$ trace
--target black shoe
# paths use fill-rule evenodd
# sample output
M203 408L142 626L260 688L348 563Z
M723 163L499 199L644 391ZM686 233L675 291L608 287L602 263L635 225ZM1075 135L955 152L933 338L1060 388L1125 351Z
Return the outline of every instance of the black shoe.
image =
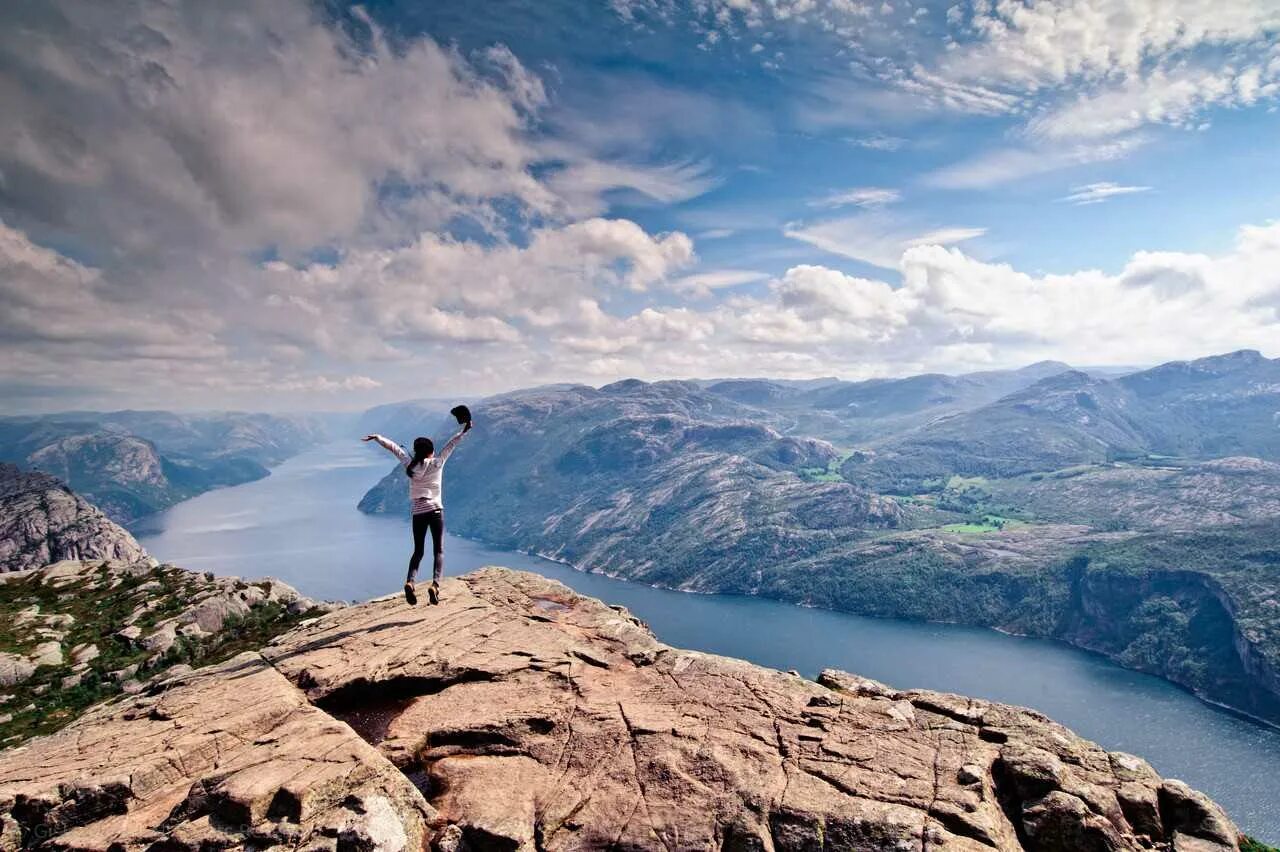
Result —
M406 582L404 586L404 594L407 601L410 605L417 605L417 597L415 591L413 582Z
M430 604L435 605L439 603L439 588L438 583L434 582L428 587L428 595Z

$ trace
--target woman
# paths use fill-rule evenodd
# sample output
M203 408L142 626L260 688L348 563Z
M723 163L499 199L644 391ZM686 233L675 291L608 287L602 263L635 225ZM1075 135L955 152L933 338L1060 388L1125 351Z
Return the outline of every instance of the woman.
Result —
M430 604L439 603L439 583L443 569L443 537L444 529L442 496L442 473L445 462L472 425L468 418L461 430L449 440L437 456L434 452L434 444L429 438L419 437L414 440L412 457L400 446L386 437L376 434L367 435L363 441L374 441L392 453L404 464L409 481L414 547L404 588L405 599L412 605L418 603L414 586L419 565L424 554L425 533L430 529L433 546L433 580L428 590Z

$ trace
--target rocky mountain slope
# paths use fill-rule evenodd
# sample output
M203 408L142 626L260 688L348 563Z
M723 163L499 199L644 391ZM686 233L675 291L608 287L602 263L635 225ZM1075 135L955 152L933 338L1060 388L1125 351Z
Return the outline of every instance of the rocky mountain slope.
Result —
M42 473L24 472L11 465L0 463L0 572L30 569L69 559L112 559L132 562L146 557L145 551L130 534L54 478Z
M542 389L483 401L474 409L486 426L471 433L445 470L449 505L465 508L450 516L453 530L511 547L550 553L606 571L616 569L652 582L676 585L687 579L690 570L733 576L746 558L768 560L820 551L835 542L863 536L866 528L891 528L901 523L901 507L842 482L810 483L796 476L800 468L826 469L838 456L826 441L784 436L768 425L743 420L743 409L686 384L627 382L601 388ZM358 505L366 512L408 512L404 473L397 465Z
M299 627L261 651L176 677L99 708L61 732L0 754L0 846L75 849L145 848L190 849L230 848L508 850L621 849L1073 850L1237 850L1238 832L1216 805L1176 780L1162 779L1138 757L1105 752L1034 712L945 694L900 691L838 672L825 672L818 683L737 661L665 647L632 617L535 575L488 569L444 584L444 605L412 609L394 598L354 607Z
M268 467L324 439L324 423L317 418L234 413L196 414L125 411L108 413L80 413L0 418L0 459L54 475L103 509L110 518L125 524L209 489L258 479L268 474Z
M1120 463L1075 466L1058 471L999 479L969 480L962 484L962 493L947 495L979 505L1009 507L1039 521L1084 523L1100 529L1155 531L1163 530L1180 531L1265 522L1280 517L1280 463L1248 457L1227 457L1205 461L1161 459L1142 464Z
M1103 379L1049 364L1003 374L804 386L758 380L699 383L623 381L597 389L575 386L513 392L474 403L478 426L445 470L450 529L506 547L543 553L582 567L672 588L760 595L865 614L956 621L1069 640L1271 720L1279 720L1280 559L1275 552L1280 514L1280 465L1257 457L1177 458L1155 452L1193 445L1168 437L1192 421L1226 436L1230 411L1280 408L1268 377L1278 363L1247 352ZM924 419L903 434L839 447L810 435L816 420L829 435L836 415L849 428L872 432L904 417ZM396 468L360 502L364 511L407 513L405 478ZM400 438L448 431L433 414L418 408L422 421L402 420ZM1197 534L1221 531L1236 561L1219 560ZM813 401L843 394L845 404L822 414ZM1212 410L1165 421L1158 410L1193 411L1198 405ZM1021 386L995 402L973 402L1012 384ZM1205 434L1198 447L1241 445ZM1249 432L1249 448L1264 451L1269 438Z
M306 599L287 585L271 579L251 581L197 574L141 556L131 559L63 561L37 569L0 574L0 747L10 748L33 735L59 729L99 700L123 693L136 694L154 680L257 647L306 618L333 607ZM4 839L0 836L0 849L9 849Z

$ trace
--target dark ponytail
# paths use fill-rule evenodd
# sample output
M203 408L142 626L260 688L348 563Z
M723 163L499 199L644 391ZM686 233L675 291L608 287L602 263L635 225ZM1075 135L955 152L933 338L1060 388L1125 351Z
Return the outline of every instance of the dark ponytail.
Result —
M406 475L411 478L416 468L424 461L434 453L434 445L430 438L422 437L417 437L413 444L414 456L406 468Z

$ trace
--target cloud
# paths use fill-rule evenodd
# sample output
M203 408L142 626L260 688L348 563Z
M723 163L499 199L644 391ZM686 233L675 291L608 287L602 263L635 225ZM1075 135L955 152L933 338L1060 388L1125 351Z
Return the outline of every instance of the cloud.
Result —
M1031 122L1029 128L1033 135L1052 140L1094 139L1112 137L1152 124L1186 125L1198 121L1198 117L1208 106L1241 106L1263 97L1272 97L1280 87L1274 81L1260 87L1261 69L1253 66L1246 81L1235 69L1213 70L1201 68L1183 68L1170 72L1157 70L1119 86L1081 95L1040 115Z
M929 228L912 219L879 212L871 212L810 224L789 226L784 232L786 236L808 243L829 252L858 260L887 269L897 269L904 253L910 247L927 244L950 245L980 237L987 232L984 228L960 227Z
M1280 7L1270 2L1235 0L1209 4L1188 0L1000 0L975 3L966 22L964 13L947 15L958 36L956 48L940 54L931 64L914 67L902 84L905 89L918 91L970 112L1037 110L1029 128L1034 135L1048 139L1098 139L1128 133L1149 124L1185 124L1211 107L1248 105L1280 95L1280 71L1270 38L1280 31ZM955 92L976 92L971 99L953 97Z
M692 242L682 234L651 235L630 221L598 218L619 191L665 205L695 196L716 183L705 161L657 159L635 139L628 149L611 144L617 129L565 136L569 123L546 122L554 100L541 79L501 45L464 55L425 36L403 38L386 33L358 8L342 23L326 18L321 7L295 0L265 5L237 0L206 7L141 0L110 8L78 0L54 0L0 10L0 235L1 381L15 387L88 386L175 404L206 404L212 387L224 398L283 393L304 401L309 389L363 394L400 368L452 348L507 346L529 353L531 329L578 299L650 289L693 262ZM351 375L334 374L334 363L347 364Z
M850 137L846 140L851 144L864 149L889 152L897 151L907 144L907 139L899 137L878 133L859 137Z
M133 0L109 6L78 0L55 0L0 9L0 382L14 398L152 405L307 406L321 392L330 406L433 391L476 393L550 381L721 374L866 375L1056 358L1130 363L1278 340L1280 230L1270 225L1242 229L1234 249L1216 256L1139 251L1121 271L1038 276L980 258L984 229L962 220L915 217L895 206L897 189L854 187L820 201L815 220L786 225L787 248L765 245L754 257L806 256L812 246L898 273L893 283L808 263L766 273L712 244L713 265L700 266L692 238L661 223L674 222L707 242L754 230L776 238L779 210L738 197L687 203L780 150L779 114L742 105L719 90L693 93L613 72L565 93L573 68L528 67L501 45L473 52L378 27L360 12L289 0L264 5L244 0L202 5ZM1193 125L1214 108L1268 104L1279 68L1267 15L1232 0L1211 14L1184 0L1133 0L1131 21L1112 0L979 2L948 15L954 48L927 42L940 14L893 43L875 35L866 5L835 0L617 1L639 28L689 11L699 42L745 55L758 42L771 63L800 27L815 28L836 52L787 50L793 63L819 67L821 93L872 125L886 116L910 122L939 109L989 115L1012 124L1001 145L924 176L925 186L969 189L1128 155L1147 142L1149 124ZM1139 187L1094 183L1073 189L1073 204L1111 197ZM877 127L848 143L877 152L908 144ZM893 29L919 7L898 4L876 26ZM857 68L854 92L834 68ZM617 202L644 209L622 219ZM791 83L760 72L763 86Z
M72 347L83 354L101 358L107 353L126 353L129 357L183 359L222 357L227 351L213 339L220 321L213 315L187 311L158 309L153 305L121 303L113 300L99 270L88 267L47 248L34 244L26 234L0 221L0 338L6 350L21 347L29 352L52 347Z
M670 282L670 286L674 291L703 297L708 296L714 291L735 287L768 279L769 275L759 271L736 269L718 269L676 278Z
M564 200L568 213L575 216L599 215L607 210L606 193L628 190L652 202L663 204L678 203L701 195L717 185L717 180L708 174L710 168L704 163L640 165L592 160L581 160L555 172L547 178L547 186Z
M534 210L552 212L559 200L531 174L535 153L523 137L530 115L546 101L541 84L505 49L484 50L471 64L427 38L394 44L366 19L361 41L318 19L318 13L303 3L220 2L217 11L139 0L126 10L68 0L10 8L0 29L0 54L5 58L5 117L0 123L0 166L6 177L5 214L38 236L69 235L92 250L150 256L196 244L242 250L268 246L304 248L355 235L368 225L387 185L420 196L419 225L429 227L495 199L512 198Z
M1078 205L1087 205L1101 203L1113 197L1146 192L1152 189L1148 186L1122 185L1111 182L1097 182L1074 187L1069 194L1059 200Z
M277 389L283 392L314 392L331 394L378 389L383 383L366 376L356 375L337 378L322 376L311 377L304 379L294 379L282 381L276 385Z
M876 7L873 3L856 0L705 0L692 4L681 3L676 0L611 0L610 7L624 20L638 24L648 21L658 21L669 24L681 19L689 19L714 43L726 37L736 36L745 31L757 32L764 38L773 34L762 29L772 25L808 24L827 29L837 29L869 18ZM757 43L751 43L751 52L760 52L753 49Z
M739 299L726 309L722 328L742 341L738 348L721 345L721 364L734 359L733 353L762 345L783 355L796 375L901 373L930 369L954 371L992 366L1012 366L1050 357L1078 364L1147 363L1214 353L1251 346L1275 354L1280 327L1280 225L1242 227L1233 250L1217 256L1172 252L1137 252L1118 274L1087 270L1061 275L1030 275L1007 265L977 261L955 248L927 244L907 249L900 260L903 283L897 287L819 266L796 266L772 284L769 297Z
M1012 147L983 152L924 175L921 180L925 185L947 189L965 189L988 188L1027 177L1099 162L1110 162L1125 158L1148 143L1147 138L1138 134L1112 140L1064 145Z
M810 206L833 208L848 206L856 206L868 209L878 208L895 203L901 199L900 190L875 187L861 187L832 193L825 197L810 202Z
M579 330L582 303L626 291L643 292L694 261L692 241L680 232L654 238L629 220L590 219L556 228L538 229L524 246L512 244L489 245L426 234L404 248L353 250L337 262L293 266L276 260L265 265L262 286L270 295L255 322L261 331L338 356L356 349L402 358L406 347L427 342L518 343L532 330L541 335L564 329Z

